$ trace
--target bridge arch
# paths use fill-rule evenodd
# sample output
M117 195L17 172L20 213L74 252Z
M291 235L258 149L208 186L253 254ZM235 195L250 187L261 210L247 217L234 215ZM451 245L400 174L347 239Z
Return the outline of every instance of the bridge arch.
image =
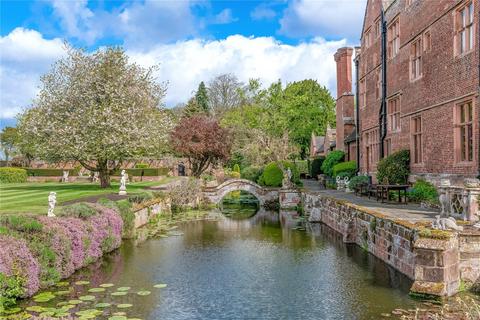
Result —
M244 191L248 192L256 197L259 201L262 206L265 201L272 198L276 195L278 198L278 191L264 188L253 182L249 180L243 179L232 179L226 181L218 186L210 188L204 188L203 192L205 196L212 202L216 204L220 203L223 198L229 193L233 191Z

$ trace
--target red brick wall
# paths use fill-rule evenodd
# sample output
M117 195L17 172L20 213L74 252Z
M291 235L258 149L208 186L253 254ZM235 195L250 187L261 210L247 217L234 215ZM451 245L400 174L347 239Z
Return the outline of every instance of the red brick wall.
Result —
M479 101L478 96L478 72L479 56L478 29L480 0L474 0L475 47L473 51L462 56L455 56L454 49L455 26L454 22L456 9L469 1L459 0L412 1L412 5L406 7L406 0L396 0L386 10L387 26L398 17L400 24L400 47L398 55L387 61L387 97L400 96L400 106L401 128L399 132L387 132L387 139L391 139L392 152L404 149L412 150L411 117L422 116L423 134L422 132L423 161L419 164L412 164L411 168L413 175L432 174L444 174L468 176L476 176L478 172ZM375 22L380 16L380 0L368 0L364 30L371 29L373 44L368 48L363 40L359 60L360 80L366 80L366 105L360 105L361 157L361 171L366 172L366 159L365 132L378 126L381 95L376 96L376 76L381 68L380 61L381 37L375 37ZM460 163L455 156L455 126L453 115L458 102L465 98L473 100L474 112L474 160L467 163ZM431 45L428 51L422 51L423 73L422 77L414 81L410 80L411 42L426 31L431 33ZM370 166L372 172L376 167Z

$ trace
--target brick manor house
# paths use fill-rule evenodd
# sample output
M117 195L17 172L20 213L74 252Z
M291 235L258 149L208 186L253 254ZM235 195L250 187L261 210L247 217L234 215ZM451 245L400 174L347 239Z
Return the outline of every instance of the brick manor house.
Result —
M358 160L360 172L375 175L377 163L382 158L398 150L409 149L411 156L411 180L421 176L435 183L439 183L439 178L449 178L453 184L461 184L464 178L473 178L479 175L480 108L479 93L480 88L479 21L480 0L367 0L360 48L340 48L335 55L337 66L337 106L336 149L344 150L349 160ZM356 93L352 92L352 57L354 53Z

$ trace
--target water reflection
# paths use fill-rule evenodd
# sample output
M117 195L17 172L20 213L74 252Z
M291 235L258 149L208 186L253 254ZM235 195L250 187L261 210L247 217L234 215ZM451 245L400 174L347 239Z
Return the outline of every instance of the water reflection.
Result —
M368 254L357 246L344 244L340 235L322 224L308 225L307 232L281 228L278 214L261 210L250 219L236 220L227 218L217 212L219 219L215 221L200 221L187 223L181 227L184 235L161 239L152 239L136 247L128 244L97 265L82 273L89 273L94 286L110 281L117 286L131 286L133 290L147 289L158 283L168 283L168 288L160 290L153 290L151 295L144 297L131 294L124 297L104 298L115 303L132 303L133 307L128 310L128 316L148 319L378 319L382 312L388 312L397 307L409 308L414 304L407 295L411 282L379 260ZM79 278L86 276L77 274Z

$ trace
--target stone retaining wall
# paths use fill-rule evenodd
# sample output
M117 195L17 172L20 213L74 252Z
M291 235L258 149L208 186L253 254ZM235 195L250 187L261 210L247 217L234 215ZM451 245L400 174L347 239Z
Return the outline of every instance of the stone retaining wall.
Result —
M472 283L479 281L480 277L480 235L450 233L446 233L446 237L441 239L423 238L419 236L418 226L403 220L393 219L375 211L324 195L320 193L307 192L302 195L306 214L310 222L322 222L341 234L344 242L357 244L410 278L415 281L410 291L415 293L440 296L449 296L458 292L461 280Z

